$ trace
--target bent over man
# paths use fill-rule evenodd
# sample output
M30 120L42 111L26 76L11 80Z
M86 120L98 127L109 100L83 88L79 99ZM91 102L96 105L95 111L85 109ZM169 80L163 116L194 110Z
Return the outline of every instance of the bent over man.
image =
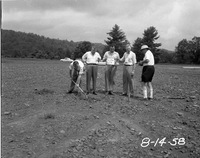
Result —
M69 74L70 72L71 83L70 88L68 92L68 93L72 93L75 87L75 83L80 86L81 84L81 78L82 74L84 74L85 67L84 66L83 62L79 60L76 60L72 62L69 67L70 71Z

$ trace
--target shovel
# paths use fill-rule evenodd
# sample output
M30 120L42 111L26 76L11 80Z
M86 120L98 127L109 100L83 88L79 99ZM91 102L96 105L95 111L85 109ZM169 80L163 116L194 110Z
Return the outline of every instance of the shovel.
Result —
M80 83L80 80L81 76L79 76L76 83L75 81L74 83L73 79L72 81L80 91L84 94L86 99L89 97L87 95L79 85L78 83Z

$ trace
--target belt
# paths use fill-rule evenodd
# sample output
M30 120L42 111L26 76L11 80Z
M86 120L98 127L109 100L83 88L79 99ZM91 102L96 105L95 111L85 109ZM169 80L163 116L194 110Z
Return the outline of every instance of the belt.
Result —
M124 66L133 66L131 65L125 65L124 63Z
M95 63L87 63L87 65L98 65Z
M154 67L154 65L144 65L144 68L146 66L150 67Z

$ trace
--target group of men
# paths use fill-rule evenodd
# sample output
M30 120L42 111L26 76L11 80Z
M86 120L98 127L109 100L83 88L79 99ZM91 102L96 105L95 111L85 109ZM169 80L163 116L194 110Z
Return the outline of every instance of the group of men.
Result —
M91 94L97 95L96 91L96 87L98 67L99 62L101 61L106 63L105 70L105 90L108 95L113 95L114 77L116 73L119 62L123 62L123 91L122 96L129 96L127 95L133 96L134 89L133 88L133 79L137 62L135 53L131 51L131 46L127 44L126 51L121 59L119 55L115 50L115 46L110 46L110 50L105 53L102 60L100 54L96 51L93 45L91 51L86 52L82 57L82 61L80 60L75 60L69 65L71 81L70 89L67 93L72 93L76 85L80 86L81 82L81 77L86 69L86 94L93 93ZM143 53L144 57L142 61L138 62L139 66L143 66L141 78L143 91L143 99L153 99L153 88L151 82L153 78L155 70L154 65L154 57L152 53L147 45L143 45L141 48L141 53ZM91 79L93 84L92 91L91 90L91 85L90 87ZM146 94L149 88L149 96Z

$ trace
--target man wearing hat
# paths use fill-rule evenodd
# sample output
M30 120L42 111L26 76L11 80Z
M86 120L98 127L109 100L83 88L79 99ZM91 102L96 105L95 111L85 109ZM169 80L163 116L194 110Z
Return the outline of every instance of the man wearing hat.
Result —
M143 60L138 63L140 64L138 65L143 66L141 79L142 79L143 95L144 99L153 99L153 91L152 82L151 84L155 71L154 64L155 64L154 60L154 56L152 52L150 51L148 46L147 45L143 45L141 48L141 50L144 55L144 56ZM150 96L148 98L147 95L147 87L148 87L150 92Z

